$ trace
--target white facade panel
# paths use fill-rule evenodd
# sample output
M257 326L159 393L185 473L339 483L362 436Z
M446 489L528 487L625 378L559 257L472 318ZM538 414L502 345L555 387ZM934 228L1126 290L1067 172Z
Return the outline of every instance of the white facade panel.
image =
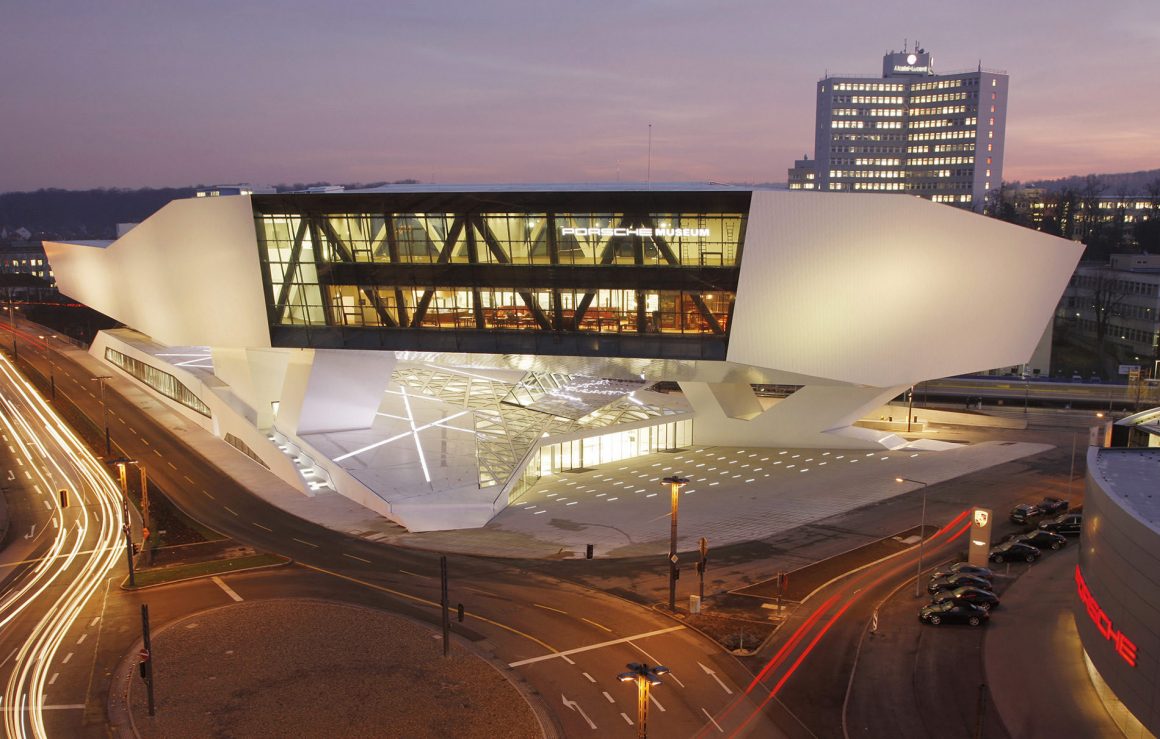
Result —
M155 341L172 346L191 345L258 348L271 346L250 197L232 197L174 200L107 247L45 241L44 246L62 293L152 337Z
M1028 361L1084 248L1079 244L920 199L896 196L754 191L749 215L728 354L729 361L884 388Z

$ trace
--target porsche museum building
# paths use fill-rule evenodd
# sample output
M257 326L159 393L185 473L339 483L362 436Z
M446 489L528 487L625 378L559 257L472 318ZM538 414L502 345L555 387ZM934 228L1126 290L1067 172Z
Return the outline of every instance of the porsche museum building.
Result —
M854 424L915 382L1028 361L1082 252L1082 245L916 198L780 191L706 185L630 186L396 186L364 191L241 195L175 200L113 242L45 243L60 291L126 325L98 336L91 353L306 495L332 489L413 531L480 526L544 475L693 444L869 449L901 448L905 439ZM756 396L754 385L776 385L782 397L774 401Z

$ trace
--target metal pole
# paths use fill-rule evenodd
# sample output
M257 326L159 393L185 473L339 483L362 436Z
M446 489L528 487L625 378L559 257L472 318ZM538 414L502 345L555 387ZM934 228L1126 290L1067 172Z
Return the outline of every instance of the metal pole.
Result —
M908 395L908 408L907 431L909 434L911 431L911 426L913 415L914 384L910 388Z
M925 537L926 488L926 484L923 482L922 493L922 511L920 523L920 534L918 565L916 577L916 583L915 598L920 597L921 593L921 578Z
M441 601L442 623L443 647L443 657L449 657L450 623L449 609L448 586L448 574L447 559L446 555L441 555L440 560L441 582Z
M153 674L150 629L148 608L148 604L141 604L143 641L144 649L148 656L145 660L145 671L144 678L147 688L148 716L155 716L155 708Z
M118 463L119 479L122 495L123 531L125 536L129 581L130 587L135 587L135 575L133 551L132 534L129 513L129 507L127 497L127 486L125 462Z
M669 607L670 611L675 611L675 595L677 571L677 542L679 499L679 485L675 481L670 483L671 491L671 515L670 538L670 548Z
M650 682L647 676L637 676L638 692L638 724L637 737L640 739L647 739L647 722L648 706Z
M1072 492L1072 483L1074 476L1075 463L1076 441L1077 434L1073 431L1072 440L1072 445L1070 465L1067 490L1069 497Z

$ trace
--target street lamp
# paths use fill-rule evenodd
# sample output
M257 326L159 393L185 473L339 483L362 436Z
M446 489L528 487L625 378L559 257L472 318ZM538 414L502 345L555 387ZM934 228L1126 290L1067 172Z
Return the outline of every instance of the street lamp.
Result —
M106 446L106 456L111 456L111 445L107 405L105 399L105 383L113 377L105 375L91 378L91 381L100 382L100 400L102 408Z
M662 684L660 677L670 672L669 668L659 665L650 668L646 663L630 663L626 665L630 671L618 675L618 679L623 682L636 682L638 690L638 704L637 735L638 739L647 739L647 718L650 687Z
M900 477L895 477L896 483L910 482L922 486L922 509L919 534L920 538L918 563L916 576L915 597L921 597L921 577L923 558L923 549L925 537L926 490L928 483L908 478Z
M670 486L671 494L671 514L669 562L670 566L669 589L669 611L675 611L675 599L676 581L678 573L677 538L678 525L679 489L688 482L688 479L674 475L663 479L663 483Z

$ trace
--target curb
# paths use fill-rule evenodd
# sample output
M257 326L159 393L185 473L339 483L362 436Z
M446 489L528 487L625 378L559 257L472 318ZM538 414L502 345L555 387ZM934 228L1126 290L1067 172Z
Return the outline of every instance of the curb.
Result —
M219 572L180 578L152 584L132 587L126 585L128 578L127 574L117 587L126 592L139 592L170 585L226 575L277 568L294 564L296 560L284 557L285 561L230 570ZM283 555L273 555L281 557Z

